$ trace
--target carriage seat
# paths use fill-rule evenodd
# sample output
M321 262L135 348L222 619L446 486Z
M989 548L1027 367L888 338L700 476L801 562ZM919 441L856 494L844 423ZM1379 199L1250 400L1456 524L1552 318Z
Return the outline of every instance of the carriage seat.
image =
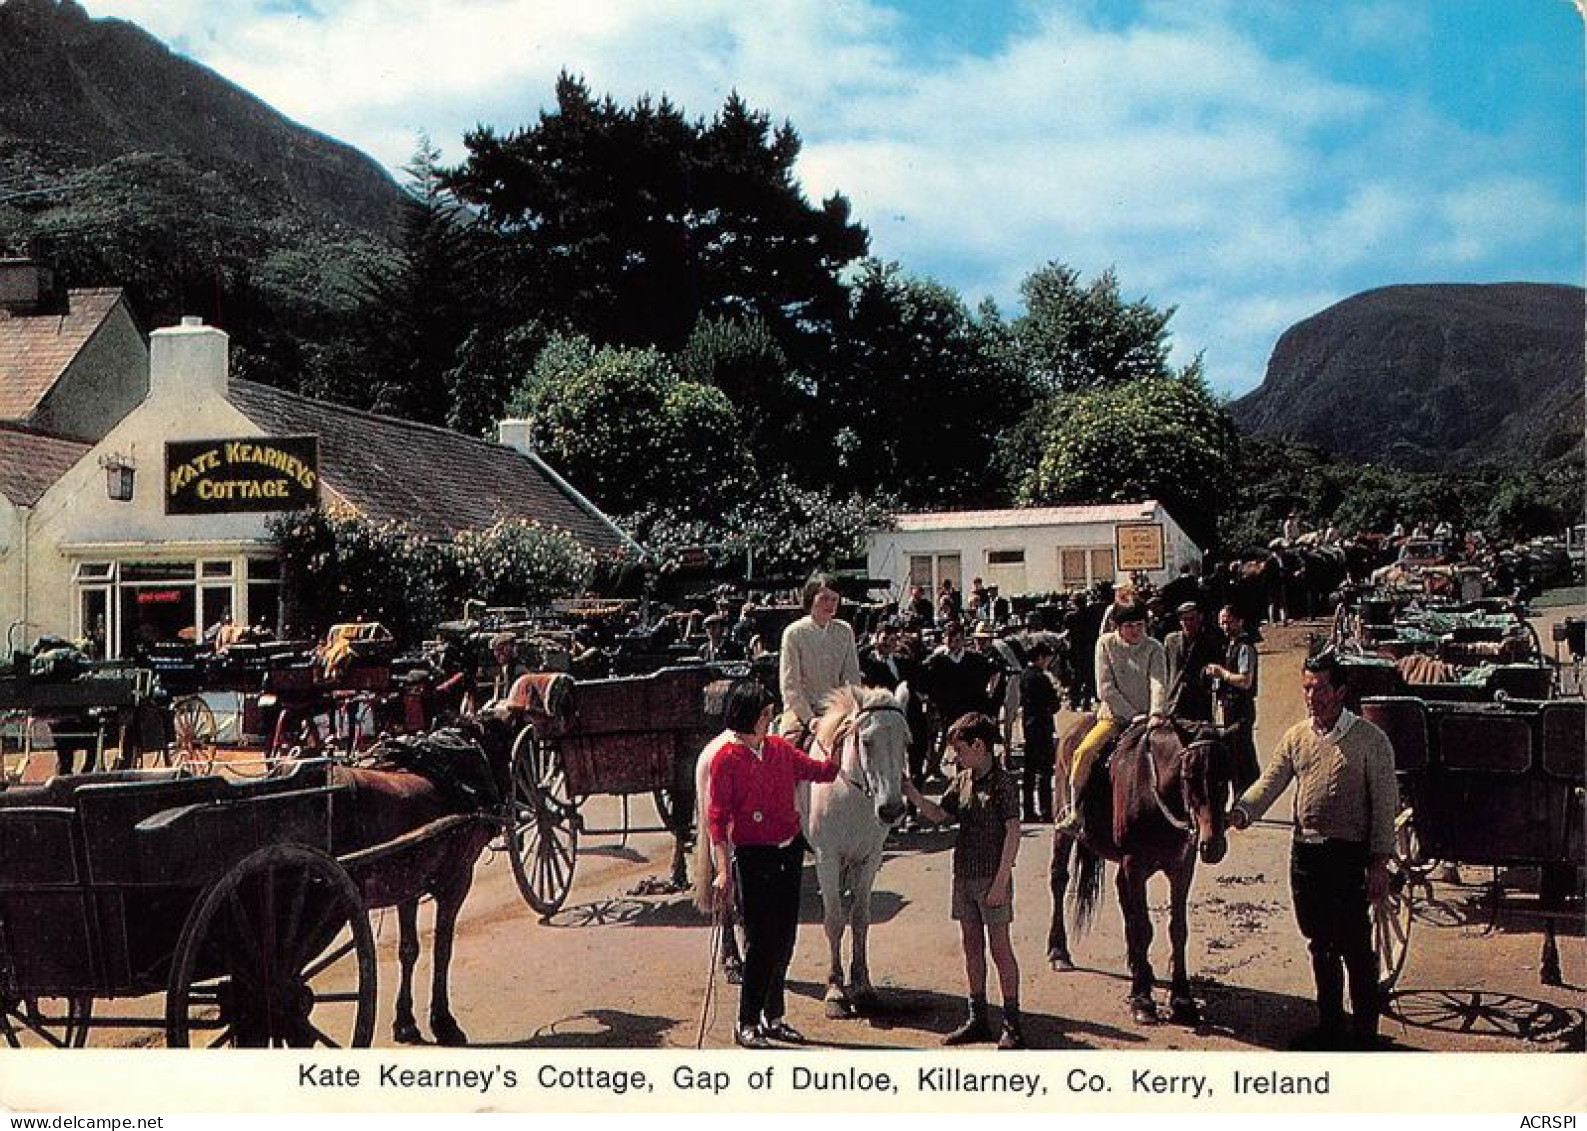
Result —
M126 770L89 774L53 776L42 783L14 786L0 790L0 808L39 806L46 807L72 807L75 794L86 786L95 785L174 780L181 772L173 767L168 769Z

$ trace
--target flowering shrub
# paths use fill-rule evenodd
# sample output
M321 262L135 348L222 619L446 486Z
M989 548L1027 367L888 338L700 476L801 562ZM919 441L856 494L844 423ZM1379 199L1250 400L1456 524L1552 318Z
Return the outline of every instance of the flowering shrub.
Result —
M495 605L545 606L553 597L577 595L585 590L595 570L596 556L569 534L522 519L502 520L485 529L462 531L450 540L422 537L400 522L373 520L360 516L305 509L273 520L270 528L282 555L286 623L293 635L316 636L333 622L377 619L405 641L429 636L439 622L459 615L464 601L474 597Z
M731 500L723 519L711 521L695 517L691 508L651 509L629 516L623 524L657 555L662 570L677 564L678 551L687 547L705 547L716 571L737 574L753 562L754 576L803 575L818 569L830 569L854 564L864 558L867 531L888 528L897 500L886 497L843 496L829 490L804 490L784 476L755 484L754 489Z

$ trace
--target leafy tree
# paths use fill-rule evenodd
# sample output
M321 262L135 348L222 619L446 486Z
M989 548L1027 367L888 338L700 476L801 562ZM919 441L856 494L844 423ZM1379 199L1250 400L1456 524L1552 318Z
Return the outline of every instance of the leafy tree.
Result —
M1156 309L1143 299L1127 302L1122 299L1116 274L1110 269L1083 286L1077 271L1060 263L1051 262L1022 281L1021 292L1026 312L1012 324L1017 355L1031 378L1055 392L1074 392L1168 374L1168 324L1176 308Z
M1047 403L1040 459L1019 484L1019 501L1031 505L1159 499L1196 542L1206 546L1214 536L1217 516L1228 493L1237 449L1237 434L1229 418L1195 373L1177 376L1144 378L1057 397Z
M764 472L806 472L819 461L811 461L813 395L808 383L795 372L786 354L763 321L728 318L702 318L675 359L679 372L686 380L720 389L732 404L743 428L743 444Z
M793 174L801 143L790 125L777 128L733 94L712 121L690 123L671 101L642 98L631 108L593 97L583 82L565 73L556 82L557 108L542 113L536 123L503 137L484 125L465 137L469 155L446 183L502 237L511 269L542 299L545 318L604 343L681 348L701 316L760 319L797 358L844 310L843 268L863 254L868 237L851 219L847 200L835 195L816 208L806 200Z
M896 264L868 263L852 287L851 315L835 350L837 358L819 386L819 401L837 450L829 481L842 488L895 491L908 505L986 504L1003 501L1004 482L991 458L1001 433L1027 410L1032 401L1032 388L1009 362L1005 346L1006 328L992 307L974 316L955 292L933 281L909 277Z
M401 221L401 247L394 265L369 277L364 351L376 377L367 402L378 411L432 424L445 424L452 406L448 374L454 367L454 354L480 316L477 306L482 289L479 277L481 252L465 213L442 184L438 150L424 137L406 170L408 195Z
M489 326L473 328L456 351L453 367L446 372L445 380L450 393L450 405L447 421L449 427L468 434L493 437L496 423L502 418L507 403L513 392L532 372L537 357L549 342L549 333L540 321L533 320L501 331Z
M751 482L755 475L752 454L740 448L738 416L721 390L681 379L667 357L651 349L596 348L588 339L557 336L543 349L534 369L510 401L510 410L536 420L536 441L556 467L606 510L617 513L656 503L685 501L692 512L706 517L719 513L735 482Z

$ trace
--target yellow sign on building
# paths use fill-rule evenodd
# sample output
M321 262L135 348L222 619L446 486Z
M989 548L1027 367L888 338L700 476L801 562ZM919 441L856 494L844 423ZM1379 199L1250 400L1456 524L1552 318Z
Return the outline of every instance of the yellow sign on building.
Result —
M1158 571L1166 569L1164 527L1162 523L1131 523L1116 525L1115 532L1118 571L1125 573L1140 571Z

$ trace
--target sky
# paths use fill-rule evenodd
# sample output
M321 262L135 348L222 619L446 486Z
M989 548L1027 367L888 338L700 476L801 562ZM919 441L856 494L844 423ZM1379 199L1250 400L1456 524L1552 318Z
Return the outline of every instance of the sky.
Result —
M805 143L797 172L812 201L841 191L872 235L872 254L955 288L972 307L990 296L1007 317L1020 314L1020 280L1054 260L1090 278L1112 267L1125 297L1172 309L1173 361L1202 357L1212 387L1234 397L1259 385L1277 337L1292 324L1362 290L1399 283L1585 281L1583 0L650 0L82 0L91 16L128 19L302 123L401 169L425 133L450 164L464 160L463 133L481 122L504 134L535 121L564 69L623 103L664 93L693 117L711 117L733 90L778 122L791 121Z

